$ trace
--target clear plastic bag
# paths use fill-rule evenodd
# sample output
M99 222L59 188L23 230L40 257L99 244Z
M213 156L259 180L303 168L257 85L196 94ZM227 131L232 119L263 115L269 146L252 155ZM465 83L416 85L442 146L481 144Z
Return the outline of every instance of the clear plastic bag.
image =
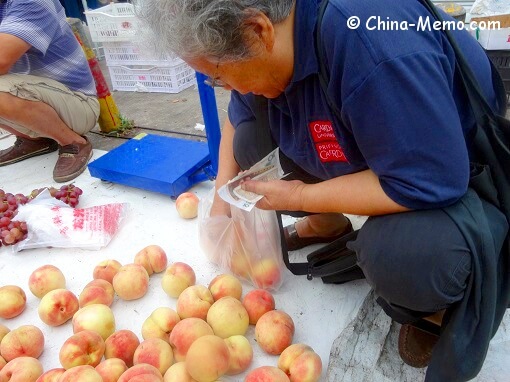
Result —
M280 233L275 212L262 210L255 208L248 212L231 205L231 217L225 216L209 216L216 189L212 189L207 196L200 201L198 217L199 217L199 244L209 260L239 277L251 282L255 287L270 290L276 290L282 285L285 266L282 259Z
M13 246L13 251L17 252L25 249L45 247L78 248L97 250L108 245L118 229L127 212L128 203L115 203L85 208L73 208L59 200L52 197L47 189L29 203L19 207L16 220L27 222L28 233L27 238Z

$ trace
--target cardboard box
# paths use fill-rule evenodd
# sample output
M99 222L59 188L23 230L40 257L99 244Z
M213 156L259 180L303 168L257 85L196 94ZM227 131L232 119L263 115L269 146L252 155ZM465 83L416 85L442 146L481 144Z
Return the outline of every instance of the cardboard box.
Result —
M493 29L483 30L481 29L471 30L472 35L476 38L484 49L489 50L510 50L510 14L504 14L504 15L476 17L471 17L471 22L477 21L477 23L488 22L494 22L499 21L501 29Z

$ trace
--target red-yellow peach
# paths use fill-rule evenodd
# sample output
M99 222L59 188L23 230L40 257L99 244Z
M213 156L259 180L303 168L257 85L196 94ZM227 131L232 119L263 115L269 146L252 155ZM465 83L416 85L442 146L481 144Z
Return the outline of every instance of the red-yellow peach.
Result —
M111 283L113 282L113 278L118 271L123 265L118 261L113 259L108 259L110 260L105 260L96 265L93 271L93 279L102 279L107 281Z
M187 219L191 219L196 217L198 213L198 209L199 199L194 193L188 192L184 192L177 197L175 205L178 213L181 218Z
M133 366L133 357L136 350L140 343L138 338L135 333L129 330L119 330L108 337L105 342L106 347L105 352L105 359L118 358L124 361L127 366L129 367Z
M242 285L238 278L232 275L228 274L222 274L217 276L211 281L209 285L209 289L215 301L216 301L223 297L229 296L240 300L242 295Z
M285 312L277 310L272 310L261 316L256 325L255 330L255 334L257 342L262 349L266 352L273 355L279 355L292 343L295 327L292 318Z
M198 318L188 318L182 320L176 324L169 337L169 342L172 348L174 357L177 362L184 361L189 348L194 341L198 338L207 335L214 335L213 329L203 320Z
M0 342L1 342L5 335L10 332L10 330L7 326L0 324Z
M79 302L77 297L70 291L66 289L55 289L50 291L43 296L39 303L38 310L38 314L41 320L46 324L50 326L58 326L63 324L73 317L73 315L79 310Z
M28 285L30 290L35 297L41 298L47 293L52 290L57 289L66 289L66 281L65 277L59 268L55 266L51 265L45 265L40 267L33 271L29 278Z
M316 382L320 379L322 371L322 363L319 355L314 352L312 348L304 344L292 344L282 352L278 360L278 367L287 374L291 382Z
M249 372L244 381L245 382L262 382L266 381L275 382L290 382L289 378L283 371L276 367L268 366L264 366L254 369Z
M42 354L44 347L44 336L41 330L35 326L31 325L23 325L7 333L0 344L0 355L8 362L16 358L24 356L29 357L37 358Z
M90 282L86 285L82 291L79 296L79 304L80 308L88 305L95 304L103 304L109 306L113 303L115 293L113 287L111 283L103 279L95 279Z
M8 285L0 287L0 318L9 319L17 316L22 313L25 308L26 304L26 295L22 288L14 285Z
M185 289L180 295L177 301L177 305L176 310L181 319L194 317L206 320L208 310L214 302L212 295L208 288L202 285L194 285Z
M42 374L36 381L37 382L59 382L60 378L64 373L66 370L63 368L55 368L47 371Z
M151 365L147 364L138 364L131 367L122 374L118 381L119 382L155 382L163 382L163 378L161 374L158 369Z
M35 358L26 356L16 358L8 362L0 371L0 382L35 382L39 376L43 374L43 368L41 362Z
M146 319L142 325L142 336L144 339L155 338L159 338L167 342L170 333L178 322L180 321L180 317L173 309L166 307L159 307L152 312L150 316Z
M95 369L95 368L89 365L80 365L67 370L63 373L58 382L104 382L101 376Z
M167 256L165 252L160 246L156 245L149 245L141 250L136 254L134 259L134 263L142 265L146 270L149 276L155 273L159 273L165 270L167 266Z
M66 340L62 346L59 353L59 359L62 366L66 370L83 365L90 365L94 367L100 363L105 351L105 343L101 336L97 333L89 330L83 330L73 335Z
M108 306L101 304L91 304L79 309L74 315L72 320L73 332L77 333L83 330L90 330L100 334L104 341L115 331L115 319L112 311Z
M240 301L236 298L227 296L219 299L211 306L207 314L207 322L211 327L216 335L224 339L225 338L235 335L244 335L248 329L249 323L248 313Z
M224 340L229 350L230 356L230 362L229 367L226 373L228 375L235 375L243 372L248 369L252 361L253 357L253 350L247 338L241 335L236 335L227 338Z
M103 379L103 382L117 382L120 377L128 368L124 361L118 358L110 358L103 361L98 365L96 367L96 371L100 374Z
M0 358L0 370L2 370L2 368L7 364L7 360L6 362L5 360L1 355Z
M229 268L234 274L247 280L251 280L250 273L251 275L252 268L250 264L249 258L246 256L245 252L240 250L241 251L234 251L230 259Z
M278 262L271 258L267 258L260 261L253 265L251 276L252 280L254 284L257 288L268 289L274 289L278 288L281 283L281 271L280 266Z
M179 362L172 365L167 371L164 375L164 379L163 382L198 382L190 376L186 368L185 362Z
M142 265L133 263L122 266L114 277L113 280L113 286L116 293L122 300L133 300L141 298L147 293L149 280L149 275Z
M144 363L149 364L157 368L160 372L163 375L173 363L173 352L171 347L168 342L158 338L153 338L142 341L136 350L133 357L133 362L135 365Z
M195 340L190 347L187 353L185 362L188 373L195 379L200 382L212 382L216 380L227 372L230 364L230 355L229 350L224 340L219 337L212 335L206 335Z
M263 289L254 289L246 294L243 300L243 305L248 312L249 320L250 324L255 325L261 316L267 312L275 309L275 301L271 293Z
M187 288L195 284L196 280L196 276L191 266L185 263L181 262L175 262L168 267L165 272L162 278L161 283L163 289L167 295L171 297L178 298L181 293Z

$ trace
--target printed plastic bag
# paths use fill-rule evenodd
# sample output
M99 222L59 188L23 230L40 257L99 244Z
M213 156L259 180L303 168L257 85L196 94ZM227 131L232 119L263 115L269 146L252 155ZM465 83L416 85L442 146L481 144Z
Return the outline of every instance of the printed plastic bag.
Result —
M59 200L52 197L47 189L29 203L19 207L16 220L27 222L28 233L27 238L13 246L13 251L17 252L26 249L43 247L80 248L92 250L98 250L108 244L117 231L121 222L127 213L127 203L116 203L84 208L73 208Z
M276 290L282 285L285 266L282 259L280 239L280 233L275 211L266 211L254 208L249 212L231 205L231 217L225 216L210 216L210 211L214 197L215 189L212 189L206 197L202 199L199 205L199 241L202 249L210 261L231 272L239 277L249 281L256 287L271 290Z

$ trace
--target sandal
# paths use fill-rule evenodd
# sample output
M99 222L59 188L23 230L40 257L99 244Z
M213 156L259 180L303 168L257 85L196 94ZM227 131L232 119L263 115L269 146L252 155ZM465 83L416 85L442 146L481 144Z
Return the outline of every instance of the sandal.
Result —
M412 324L403 324L400 329L398 343L398 348L400 356L405 363L416 368L422 368L427 366L430 361L433 349L439 338L439 326L432 324L427 324L434 328L423 327L419 327Z
M313 244L322 243L329 243L334 241L340 238L349 233L353 232L353 227L351 221L346 217L348 223L344 231L337 235L324 237L319 236L300 238L295 227L295 223L288 226L284 227L283 231L287 246L287 251L294 251L305 247Z

